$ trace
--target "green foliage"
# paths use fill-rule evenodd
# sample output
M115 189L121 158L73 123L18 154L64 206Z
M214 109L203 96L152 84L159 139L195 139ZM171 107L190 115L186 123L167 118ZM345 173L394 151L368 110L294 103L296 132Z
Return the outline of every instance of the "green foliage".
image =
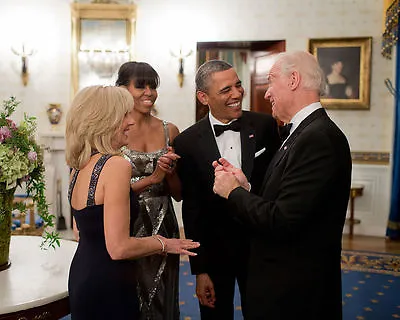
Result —
M45 181L44 174L45 170L43 162L43 149L35 142L36 121L35 117L24 115L24 119L18 126L9 118L20 103L15 97L11 97L7 100L3 101L3 110L0 114L0 189L8 190L25 184L28 196L32 197L38 212L44 223L44 233L41 248L46 249L51 247L54 248L60 245L59 236L57 232L48 232L46 227L54 227L55 216L49 213L49 207L45 195Z
M1 117L5 119L11 116L14 112L16 108L20 103L20 101L18 101L17 102L16 97L12 96L7 100L3 101L3 105L4 113L1 114Z

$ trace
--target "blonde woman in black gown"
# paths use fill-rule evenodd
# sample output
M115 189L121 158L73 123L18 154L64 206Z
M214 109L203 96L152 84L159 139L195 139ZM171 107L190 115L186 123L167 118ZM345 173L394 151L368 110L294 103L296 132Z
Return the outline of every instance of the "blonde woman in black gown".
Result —
M122 150L124 154L133 166L131 184L132 190L137 193L140 205L138 218L134 226L134 236L139 237L148 237L154 235L159 235L170 238L179 238L179 230L171 198L180 201L180 182L175 171L175 164L179 157L173 151L169 144L179 133L177 127L152 115L154 104L158 96L157 89L159 82L159 77L157 73L149 64L142 62L127 62L120 67L116 85L125 87L131 94L134 100L134 107L132 114L136 123L135 129L130 132L128 146ZM141 311L141 319L162 320L179 320L179 256L149 256L138 261L138 289Z
M132 236L132 228L138 213L137 202L130 187L131 165L121 156L120 148L128 143L128 133L134 126L134 120L131 114L133 103L132 97L124 88L93 86L81 90L74 99L68 113L66 127L66 163L72 168L69 192L69 198L74 219L74 228L78 237L78 247L71 264L68 285L72 320L105 319L139 319L139 304L136 285L137 277L136 262L132 260L148 256L166 257L166 253L183 254L194 254L189 251L200 244L188 240L168 239L160 235L136 238ZM175 258L179 255L167 255Z

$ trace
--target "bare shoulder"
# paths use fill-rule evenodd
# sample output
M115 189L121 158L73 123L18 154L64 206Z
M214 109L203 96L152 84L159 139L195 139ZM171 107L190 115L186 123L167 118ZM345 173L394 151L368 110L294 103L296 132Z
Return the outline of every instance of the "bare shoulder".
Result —
M123 156L119 155L113 155L115 156L111 156L109 160L106 163L106 164L114 166L114 165L121 166L128 166L129 168L129 161L126 160Z
M174 140L176 136L180 133L178 128L175 124L168 122L168 129L171 142L172 141Z
M118 155L114 155L116 156L113 156L108 160L104 166L104 172L107 176L114 177L118 176L131 175L132 167L129 161L124 158L124 157Z

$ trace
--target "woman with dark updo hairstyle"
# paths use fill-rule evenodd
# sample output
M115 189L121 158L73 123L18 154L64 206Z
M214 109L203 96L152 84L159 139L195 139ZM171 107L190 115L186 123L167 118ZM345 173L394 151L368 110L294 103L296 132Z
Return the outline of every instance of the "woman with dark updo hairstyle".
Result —
M157 90L160 82L159 75L150 65L144 62L132 62L123 63L118 72L117 86L125 87L131 94L134 100L134 106L132 114L136 124L135 128L129 132L129 144L122 149L124 155L131 163L133 168L132 173L131 188L138 195L140 204L139 215L134 226L134 236L139 237L159 235L169 238L179 238L179 229L173 206L171 196L177 201L181 201L180 182L175 170L175 164L179 157L170 146L173 140L179 133L178 128L173 124L155 117L152 113L158 95ZM139 260L138 287L138 292L141 305L141 319L179 320L179 257L174 255L166 255L164 256L150 256Z
M327 84L327 98L340 99L349 99L354 98L353 91L352 87L348 84L348 80L342 73L344 65L343 61L337 59L332 62L330 66L332 71L326 76Z

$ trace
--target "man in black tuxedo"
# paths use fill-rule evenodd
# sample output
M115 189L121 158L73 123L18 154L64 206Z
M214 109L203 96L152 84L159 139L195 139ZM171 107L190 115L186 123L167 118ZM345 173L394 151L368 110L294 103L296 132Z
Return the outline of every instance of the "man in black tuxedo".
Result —
M225 157L242 169L248 180L246 189L256 193L259 189L267 166L280 144L276 121L269 115L245 111L241 111L244 91L235 69L225 61L213 60L205 63L198 70L196 76L197 97L202 104L209 106L209 114L176 137L174 141L175 152L181 156L178 162L177 171L182 183L182 195L183 199L182 214L186 237L202 243L197 256L190 259L192 274L196 274L196 293L199 300L202 319L233 319L233 304L235 280L237 280L241 293L242 303L244 307L246 270L249 248L249 236L245 227L233 219L229 214L230 209L226 200L213 193L214 174L213 161L221 157Z
M289 137L285 140L269 166L259 196L245 191L248 182L242 172L224 159L219 160L223 165L214 162L215 172L214 191L236 208L230 212L250 229L252 234L246 304L247 319L261 319L288 320L296 319L319 320L323 319L342 320L341 271L341 239L350 191L351 175L351 157L347 139L340 129L333 123L320 103L319 98L325 87L323 74L315 58L307 52L282 53L271 69L269 75L269 87L264 98L271 100L274 114L285 123L289 123L290 130Z

